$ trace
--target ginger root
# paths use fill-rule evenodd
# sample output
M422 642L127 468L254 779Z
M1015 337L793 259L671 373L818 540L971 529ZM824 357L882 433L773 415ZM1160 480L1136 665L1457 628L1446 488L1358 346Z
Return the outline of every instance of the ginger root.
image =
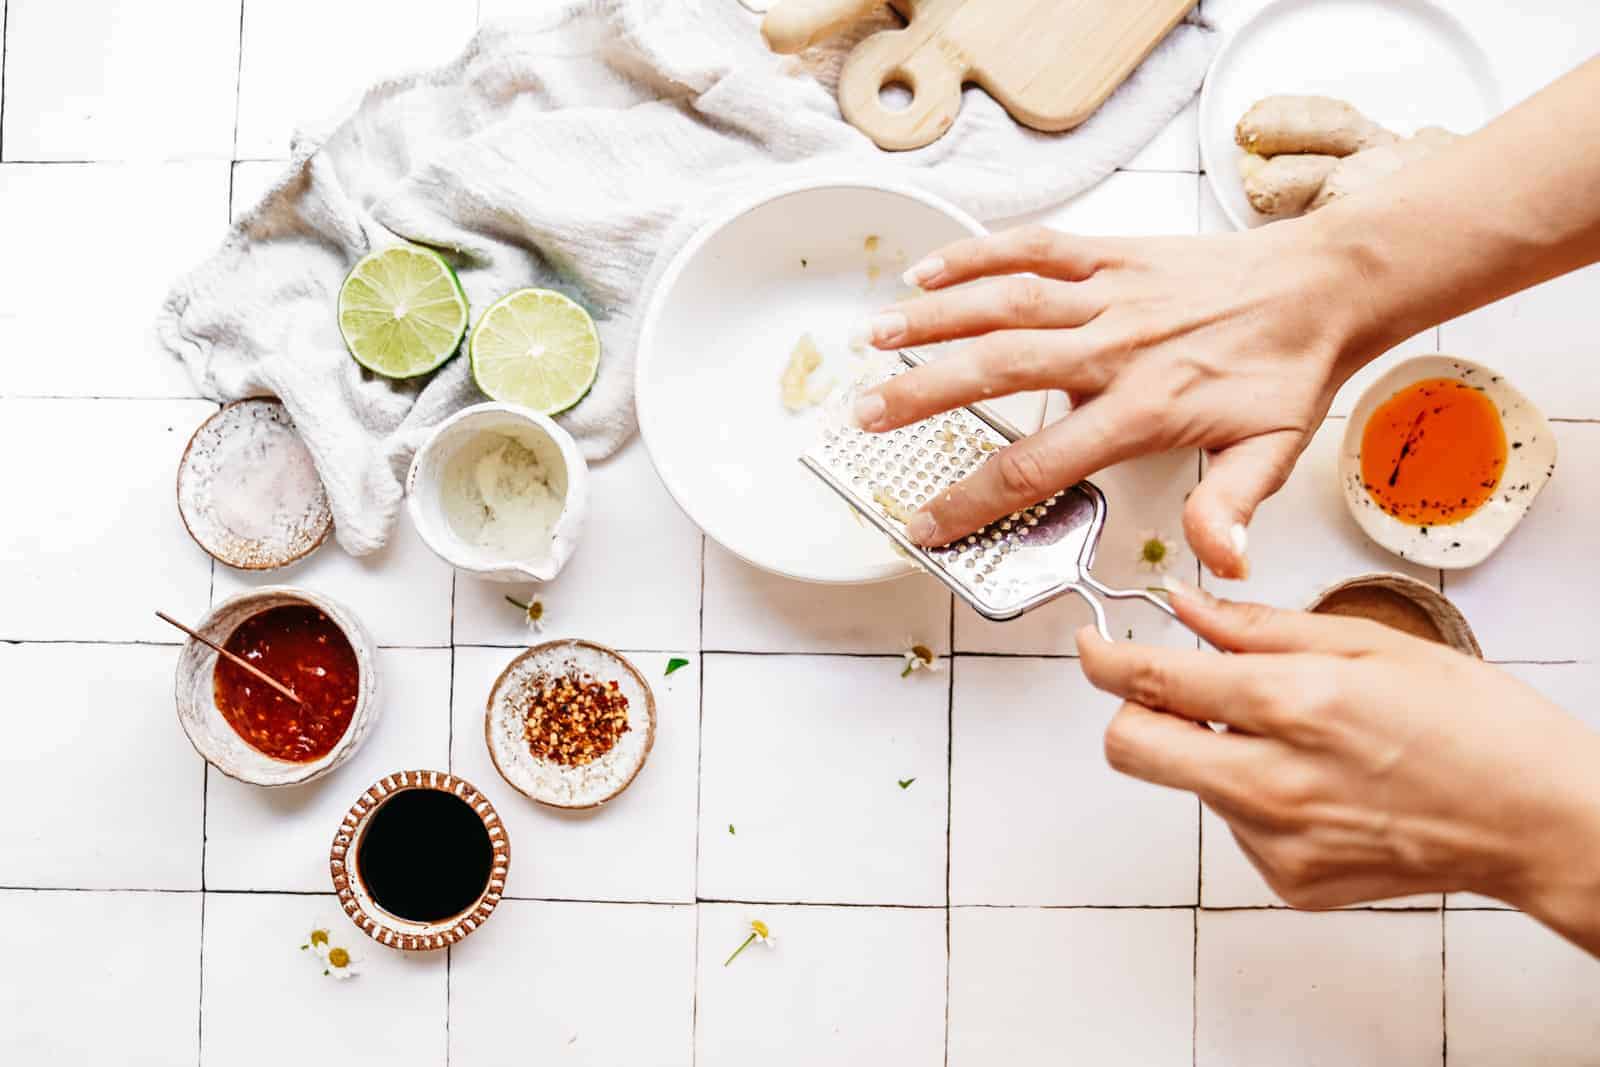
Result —
M1426 127L1407 140L1368 119L1348 103L1323 96L1273 96L1256 102L1235 126L1235 141L1248 153L1239 161L1245 194L1253 209L1267 216L1283 216L1312 211L1378 183L1408 165L1459 139L1458 135L1438 127Z
M1252 106L1236 124L1235 141L1245 151L1268 157L1286 154L1315 154L1342 157L1376 146L1391 143L1399 139L1395 134L1367 118L1347 102L1323 96L1276 95L1262 99Z

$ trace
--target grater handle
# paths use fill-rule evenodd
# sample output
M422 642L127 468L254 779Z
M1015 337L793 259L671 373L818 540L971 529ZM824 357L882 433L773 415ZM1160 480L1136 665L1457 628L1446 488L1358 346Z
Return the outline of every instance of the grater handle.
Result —
M1095 596L1121 600L1141 600L1153 605L1172 618L1181 622L1172 606L1164 599L1147 590L1121 590L1105 586L1088 573L1083 573L1076 591L1088 602L1094 615L1097 629L1107 641L1111 640L1103 606Z

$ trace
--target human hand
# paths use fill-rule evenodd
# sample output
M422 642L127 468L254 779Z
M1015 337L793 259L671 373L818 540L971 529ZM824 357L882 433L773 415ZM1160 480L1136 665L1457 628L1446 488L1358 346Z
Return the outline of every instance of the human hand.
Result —
M870 341L878 348L897 348L961 338L977 338L960 351L893 379L859 398L856 419L868 431L887 431L960 405L1020 391L1054 388L1066 390L1074 406L1067 418L1000 452L987 465L925 506L907 528L912 541L941 545L1124 459L1183 446L1207 448L1213 455L1183 514L1186 536L1199 558L1221 577L1246 576L1246 527L1258 503L1281 486L1345 377L1372 353L1359 273L1338 256L1320 254L1313 220L1307 218L1235 235L1158 238L1086 238L1035 227L956 242L909 269L905 279L929 291L877 314L869 324ZM999 278L954 289L961 282Z
M1105 733L1106 756L1113 767L1137 778L1194 792L1229 824L1242 849L1278 894L1293 906L1323 908L1414 893L1471 890L1512 902L1600 954L1600 736L1515 679L1480 661L1365 620L1304 614L1220 601L1190 587L1171 582L1173 608L1187 625L1228 655L1105 642L1090 627L1077 634L1083 668L1093 684L1126 700ZM1208 721L1228 724L1228 734L1201 728Z

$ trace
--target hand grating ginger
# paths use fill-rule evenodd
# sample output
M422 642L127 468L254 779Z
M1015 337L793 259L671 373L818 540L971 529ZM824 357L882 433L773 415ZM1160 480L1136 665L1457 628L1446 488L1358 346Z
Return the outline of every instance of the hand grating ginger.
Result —
M1235 127L1235 141L1247 153L1239 163L1246 196L1254 210L1269 216L1283 216L1316 210L1334 201L1374 185L1412 163L1459 139L1458 135L1437 127L1426 127L1407 140L1367 118L1347 102L1326 97L1278 95L1254 103Z

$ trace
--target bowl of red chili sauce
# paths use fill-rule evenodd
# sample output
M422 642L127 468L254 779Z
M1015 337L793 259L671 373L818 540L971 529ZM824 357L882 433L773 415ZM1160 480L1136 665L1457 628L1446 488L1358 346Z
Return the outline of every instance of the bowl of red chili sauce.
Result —
M299 701L292 700L196 640L187 642L181 653L176 675L176 700L179 721L200 756L223 773L254 785L275 786L302 784L327 774L354 754L376 717L374 649L365 629L345 607L320 594L285 586L270 586L240 594L217 605L195 629L290 689Z

